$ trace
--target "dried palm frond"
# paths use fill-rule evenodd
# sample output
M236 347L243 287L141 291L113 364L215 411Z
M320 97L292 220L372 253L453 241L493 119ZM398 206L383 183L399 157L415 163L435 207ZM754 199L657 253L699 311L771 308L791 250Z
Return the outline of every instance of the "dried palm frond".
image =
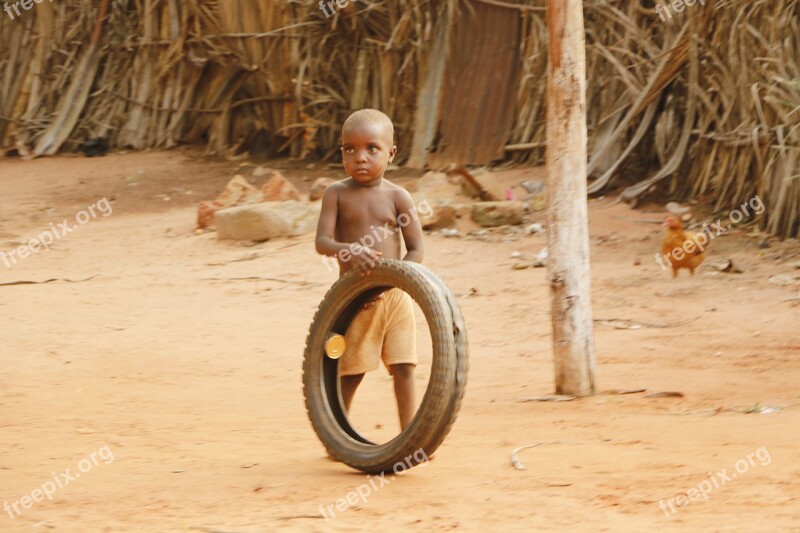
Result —
M74 149L89 137L105 137L111 146L128 146L138 149L173 146L179 143L204 143L208 152L222 155L245 150L327 159L336 155L341 124L350 111L365 106L380 108L394 119L401 160L423 165L440 127L438 112L445 86L452 32L461 15L474 13L478 4L515 12L520 18L519 69L513 126L506 132L507 161L542 163L546 145L546 43L545 0L388 0L350 1L346 8L320 11L318 0L255 1L247 0L61 0L40 3L13 20L0 11L0 147L15 146L25 153L45 154ZM800 234L800 0L707 0L661 21L652 0L595 1L585 2L590 193L623 185L625 198L633 200L652 191L675 198L701 197L714 203L718 210L733 209L757 194L768 208L758 222L769 233L788 237Z

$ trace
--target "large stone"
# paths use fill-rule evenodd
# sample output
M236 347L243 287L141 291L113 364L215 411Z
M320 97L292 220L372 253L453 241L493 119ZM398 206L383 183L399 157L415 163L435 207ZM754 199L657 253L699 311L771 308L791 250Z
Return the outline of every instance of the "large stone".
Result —
M241 175L235 175L227 184L225 189L215 201L220 204L225 208L256 203L263 201L263 196L261 192L253 186Z
M223 209L217 212L215 217L219 239L249 240L258 242L281 237L296 237L313 231L316 227L319 214L319 205L302 203L292 200L280 202L266 202L258 204Z
M454 226L457 215L456 207L450 202L446 200L437 200L429 201L426 199L420 200L415 196L414 201L422 228L428 230L445 228Z
M494 201L492 202L479 202L473 205L471 215L473 220L480 225L484 227L492 227L504 225L516 225L522 223L525 210L524 202L514 201Z
M333 178L319 177L313 184L309 192L309 201L315 201L321 199L327 187L337 180L331 179Z
M262 185L261 190L264 202L271 202L293 200L299 200L300 196L299 192L295 186L280 172L273 170L268 173L268 180Z

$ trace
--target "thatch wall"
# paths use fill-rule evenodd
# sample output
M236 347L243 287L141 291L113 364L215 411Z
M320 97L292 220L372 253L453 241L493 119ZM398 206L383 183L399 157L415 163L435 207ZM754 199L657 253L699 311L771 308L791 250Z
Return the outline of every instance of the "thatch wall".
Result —
M433 140L443 131L463 129L454 120L459 106L443 105L444 89L458 82L450 46L458 41L459 27L488 9L516 12L516 27L506 33L518 49L511 128L498 136L507 161L542 162L546 138L546 30L544 0L486 0L360 0L326 19L315 0L56 0L37 4L13 20L0 10L0 146L39 156L73 149L90 137L106 137L113 146L140 149L203 142L211 153L229 155L246 150L304 157L335 158L340 123L352 109L368 106L383 109L395 120L402 160L440 166L448 161ZM655 13L653 0L586 1L588 104L591 192L623 184L628 200L653 190L662 197L711 199L719 210L731 210L757 193L769 208L759 223L771 233L796 237L800 224L800 0L704 0L663 21ZM476 122L487 118L474 112Z

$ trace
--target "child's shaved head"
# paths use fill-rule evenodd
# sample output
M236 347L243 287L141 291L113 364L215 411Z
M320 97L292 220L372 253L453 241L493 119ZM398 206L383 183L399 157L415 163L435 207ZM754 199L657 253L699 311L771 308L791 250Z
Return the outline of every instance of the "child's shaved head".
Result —
M362 109L351 114L346 120L342 129L343 134L348 131L366 125L376 125L380 126L383 133L383 138L389 147L394 144L394 130L392 121L387 115L380 111L375 109Z

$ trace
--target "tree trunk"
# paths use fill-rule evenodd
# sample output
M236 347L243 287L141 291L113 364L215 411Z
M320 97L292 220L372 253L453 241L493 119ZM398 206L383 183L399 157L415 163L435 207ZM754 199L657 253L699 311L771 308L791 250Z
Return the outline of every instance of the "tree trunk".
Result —
M595 359L591 312L587 188L587 148L585 58L585 35L581 0L548 0L547 14L549 38L549 58L547 128L548 209L547 214L548 236L548 273L551 290L551 304L556 393L577 396L587 396L595 393Z

